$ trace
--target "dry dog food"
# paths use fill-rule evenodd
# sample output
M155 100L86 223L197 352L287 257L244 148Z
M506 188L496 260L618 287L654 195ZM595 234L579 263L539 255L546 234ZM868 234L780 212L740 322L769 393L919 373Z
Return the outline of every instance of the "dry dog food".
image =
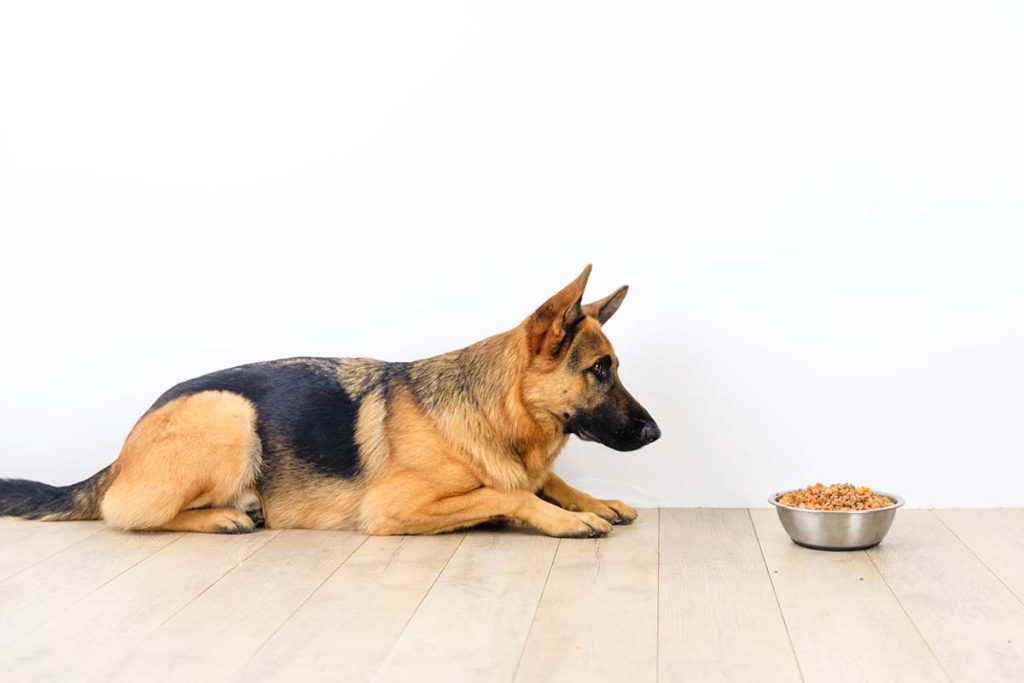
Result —
M835 484L826 486L819 482L808 487L787 493L777 499L780 504L791 507L820 510L865 510L889 507L896 504L894 500L874 492L868 487L856 487L848 483Z

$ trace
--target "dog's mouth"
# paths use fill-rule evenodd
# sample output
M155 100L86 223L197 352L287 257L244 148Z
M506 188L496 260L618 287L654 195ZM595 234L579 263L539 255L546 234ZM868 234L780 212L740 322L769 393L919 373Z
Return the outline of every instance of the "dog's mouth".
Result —
M591 442L600 442L600 440L595 432L584 426L583 421L575 417L568 419L564 425L564 432L571 434L575 434L580 440ZM564 417L568 418L567 413Z
M598 441L597 437L591 432L583 428L577 427L575 433L581 440L586 441Z

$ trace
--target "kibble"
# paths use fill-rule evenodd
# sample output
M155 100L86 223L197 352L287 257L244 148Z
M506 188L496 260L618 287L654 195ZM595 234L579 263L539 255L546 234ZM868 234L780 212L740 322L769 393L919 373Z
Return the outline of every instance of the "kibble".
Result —
M819 510L866 510L890 507L896 504L891 498L874 492L871 488L863 486L857 487L847 483L834 484L826 486L819 482L802 489L786 493L777 500L780 504L790 507Z

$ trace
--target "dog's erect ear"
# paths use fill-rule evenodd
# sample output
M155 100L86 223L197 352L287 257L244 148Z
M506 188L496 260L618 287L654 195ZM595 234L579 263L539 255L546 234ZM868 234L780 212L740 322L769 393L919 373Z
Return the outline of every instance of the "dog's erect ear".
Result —
M618 309L628 292L628 285L624 285L614 291L611 295L583 306L583 312L587 315L596 318L602 325L606 323Z
M592 266L588 264L579 276L535 311L526 322L526 328L531 348L535 354L559 355L572 339L579 324L585 317L582 307L582 297Z

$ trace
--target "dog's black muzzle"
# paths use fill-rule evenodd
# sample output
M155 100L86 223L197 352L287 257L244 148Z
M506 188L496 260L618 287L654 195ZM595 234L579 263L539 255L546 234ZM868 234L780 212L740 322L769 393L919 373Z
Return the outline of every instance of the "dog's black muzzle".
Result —
M576 435L583 440L597 442L619 451L634 451L655 441L661 437L661 431L657 424L646 410L626 393L628 399L626 410L618 409L614 402L607 402L591 413L578 413L566 422L565 431Z

